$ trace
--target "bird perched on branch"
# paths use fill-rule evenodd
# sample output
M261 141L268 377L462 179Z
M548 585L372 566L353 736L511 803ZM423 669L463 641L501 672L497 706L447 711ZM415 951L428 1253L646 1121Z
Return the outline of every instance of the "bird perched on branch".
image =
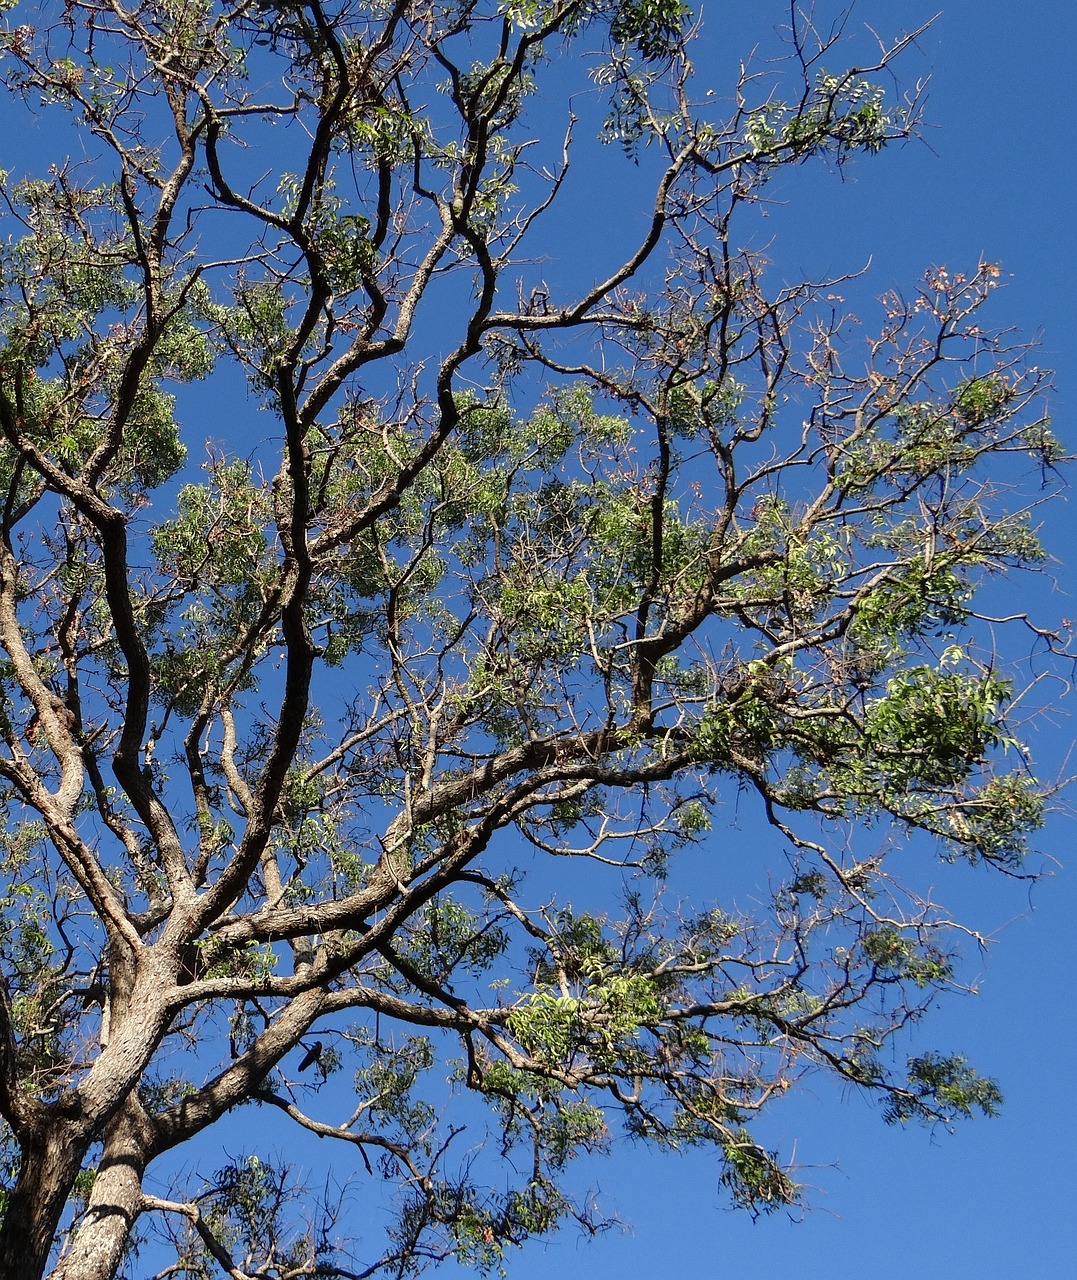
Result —
M323 1048L322 1041L315 1041L308 1049L298 1068L299 1073L305 1070L319 1061Z

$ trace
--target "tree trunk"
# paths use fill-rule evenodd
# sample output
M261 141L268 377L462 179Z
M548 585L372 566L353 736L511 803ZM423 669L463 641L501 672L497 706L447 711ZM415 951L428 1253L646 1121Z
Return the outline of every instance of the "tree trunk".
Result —
M0 1232L0 1276L5 1280L39 1280L44 1275L59 1224L90 1142L84 1127L54 1122L26 1142L17 1180L8 1201Z
M131 1098L110 1122L103 1139L103 1151L85 1213L72 1235L69 1245L48 1280L110 1280L116 1274L140 1208L143 1177L147 1163L148 1135L145 1114L136 1099Z

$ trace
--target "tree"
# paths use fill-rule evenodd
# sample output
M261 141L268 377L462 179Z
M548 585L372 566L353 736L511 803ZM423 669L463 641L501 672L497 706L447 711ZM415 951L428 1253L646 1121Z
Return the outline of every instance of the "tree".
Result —
M0 1107L5 1127L0 1273L11 1279L106 1280L150 1231L175 1245L174 1276L279 1277L404 1275L445 1257L495 1266L507 1248L573 1219L596 1226L565 1170L574 1154L605 1149L619 1129L658 1147L711 1146L731 1197L754 1213L796 1201L793 1174L753 1136L752 1119L809 1069L879 1097L887 1119L940 1121L997 1108L998 1088L955 1055L918 1054L899 1072L882 1049L958 978L959 925L889 869L888 849L919 832L945 856L1017 871L1050 792L1033 777L1013 714L1014 684L976 600L984 576L1042 559L1029 509L1060 452L1036 406L1043 375L980 318L999 268L932 272L909 300L891 295L871 341L851 343L833 282L770 286L759 256L740 248L779 172L813 158L840 164L916 130L917 96L891 102L881 86L905 36L860 69L832 72L843 32L824 35L793 10L785 65L743 74L725 105L689 58L700 33L680 0L523 0L512 4L266 0L46 0L2 33L8 99L76 131L85 159L6 179L0 400L3 887ZM331 1199L306 1199L265 1152L245 1154L158 1197L145 1175L232 1113L338 1140L344 1164L394 1187L394 1223L380 1245L353 1245ZM707 840L713 807L735 795L756 803L788 853L788 873L751 916L722 899L674 904L678 849ZM596 112L604 142L620 147L648 204L630 245L603 235L586 270L541 264ZM1050 657L1061 641L1023 616L1008 620ZM203 478L187 467L187 443L210 437ZM560 224L556 234L580 244L597 229Z

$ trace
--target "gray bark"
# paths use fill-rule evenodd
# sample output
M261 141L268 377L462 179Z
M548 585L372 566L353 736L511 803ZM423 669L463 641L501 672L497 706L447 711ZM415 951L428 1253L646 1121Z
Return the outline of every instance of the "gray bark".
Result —
M103 1152L86 1210L72 1235L68 1248L48 1280L110 1280L116 1273L142 1203L142 1182L148 1160L149 1135L147 1118L137 1100L132 1098L111 1121L104 1137Z

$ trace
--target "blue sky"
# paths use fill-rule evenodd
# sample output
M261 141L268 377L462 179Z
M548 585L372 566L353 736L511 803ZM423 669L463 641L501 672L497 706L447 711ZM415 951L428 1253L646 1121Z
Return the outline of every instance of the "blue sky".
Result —
M1073 818L1063 811L1037 843L1050 877L1033 886L966 868L938 868L939 897L998 940L988 957L968 957L981 994L947 1002L924 1029L924 1042L967 1053L977 1068L999 1079L1007 1100L1001 1119L968 1123L954 1134L887 1128L869 1105L812 1079L774 1110L761 1131L769 1144L794 1155L808 1193L805 1211L753 1222L725 1207L714 1162L698 1155L660 1157L632 1146L577 1170L580 1186L592 1186L626 1225L589 1244L569 1232L507 1259L512 1280L673 1276L712 1277L794 1274L798 1280L919 1277L978 1280L1065 1275L1077 1262L1070 1220L1077 1200L1075 1074L1073 923L1077 918L1077 878L1068 866ZM857 291L865 298L895 287L910 289L929 265L968 270L982 259L1002 263L1008 285L993 304L991 319L1042 341L1039 363L1056 371L1051 405L1062 440L1076 452L1077 369L1071 301L1077 291L1074 206L1077 195L1077 150L1072 127L1072 60L1077 47L1077 3L1047 0L1022 13L1010 0L952 0L897 70L905 84L929 76L924 139L852 165L841 175L805 168L778 183L767 231L773 270L792 279L871 267ZM1072 505L1056 502L1045 511L1047 545L1064 564L1015 585L1009 600L1053 625L1077 612L1077 574L1071 553L1077 534ZM708 39L722 42L722 64L783 19L785 0L711 0L702 7ZM1070 695L1043 722L1035 743L1047 777L1066 771L1076 699ZM933 17L934 6L916 3L859 3L851 21L889 36ZM733 848L756 839L732 814L713 836ZM627 190L632 169L621 163Z
M977 1280L1067 1275L1077 1270L1072 1208L1077 1201L1077 1143L1074 927L1077 912L1072 813L1058 812L1037 843L1051 876L1030 887L961 868L939 874L940 894L998 938L988 957L972 958L980 994L946 1002L923 1029L926 1039L967 1053L980 1069L1000 1079L1007 1101L1000 1119L963 1124L954 1135L886 1127L868 1105L812 1083L771 1116L767 1137L796 1155L809 1194L806 1212L753 1222L723 1207L715 1168L701 1157L662 1158L632 1148L590 1171L607 1207L616 1209L629 1227L587 1246L568 1235L509 1264L514 1280L585 1276L592 1280L661 1275L721 1277L794 1274L797 1280L920 1277ZM788 203L771 214L773 269L789 276L855 269L872 260L864 291L910 288L930 264L965 270L981 259L1002 263L1008 286L993 302L992 319L1040 340L1039 364L1055 371L1050 409L1068 449L1077 450L1074 298L1077 291L1077 148L1072 129L1073 56L1077 46L1077 5L1058 0L1023 7L997 0L951 0L898 70L905 83L930 75L923 140L853 164L842 177L803 170L787 186ZM1054 502L1044 512L1047 544L1062 563L1013 587L1011 601L1054 622L1077 613L1076 523L1072 503ZM1070 693L1041 726L1036 750L1047 776L1063 769L1074 735L1075 697ZM858 4L852 19L887 36L933 16L931 4ZM784 5L713 2L703 10L708 27L774 24Z

